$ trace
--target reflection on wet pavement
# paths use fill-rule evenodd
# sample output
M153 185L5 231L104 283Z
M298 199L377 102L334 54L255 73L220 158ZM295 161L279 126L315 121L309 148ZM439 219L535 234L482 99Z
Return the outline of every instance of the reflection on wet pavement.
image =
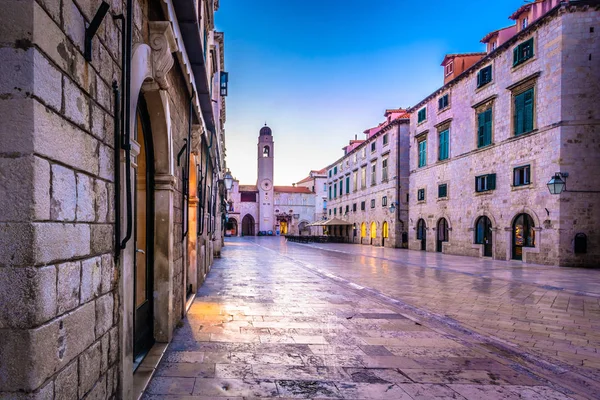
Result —
M192 306L183 326L178 329L144 395L145 399L223 399L278 398L355 399L509 399L513 398L556 399L576 398L593 390L571 392L563 382L550 382L499 353L471 343L457 334L403 312L393 303L375 294L380 293L440 315L449 315L470 329L504 339L502 332L512 332L513 342L533 347L534 343L570 341L569 350L556 351L551 355L582 354L571 348L583 349L567 329L557 336L561 326L579 325L585 316L591 329L599 319L586 313L599 305L597 299L541 288L539 284L477 276L476 267L460 272L442 268L443 260L437 260L437 268L425 268L403 265L405 259L417 265L421 256L393 250L379 253L367 246L332 246L332 251L285 243L277 237L251 240L234 239L227 242L222 259L218 259ZM581 309L562 299L563 294L576 303L581 296ZM582 370L593 357L585 356L578 365ZM586 342L589 353L597 347L597 342ZM485 273L495 274L496 266Z

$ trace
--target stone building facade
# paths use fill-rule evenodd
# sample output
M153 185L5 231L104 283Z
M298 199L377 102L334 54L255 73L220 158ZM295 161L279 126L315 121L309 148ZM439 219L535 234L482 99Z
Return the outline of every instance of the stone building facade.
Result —
M596 172L600 166L598 140L600 115L598 86L600 75L598 28L600 21L598 5L586 1L569 4L552 0L539 0L521 7L512 17L517 23L514 28L494 32L483 39L489 52L465 71L410 109L410 167L409 248L506 260L521 259L525 262L574 266L597 266L600 253L600 177ZM557 172L568 173L567 190L559 194L550 194L547 184Z
M235 236L278 235L297 235L308 232L306 226L313 221L315 213L315 195L312 190L305 186L274 186L274 165L275 149L272 131L269 127L265 126L260 130L257 145L257 185L241 185L235 179L228 198L229 205L227 231L228 235Z
M366 136L366 140L353 140L344 149L344 156L327 167L327 218L337 218L353 224L329 228L330 235L347 237L348 242L390 247L402 247L406 237L406 223L408 215L408 208L409 128L410 117L405 109L386 110L384 115L387 119L377 126L364 132Z
M320 170L312 170L307 177L296 183L296 186L308 188L315 195L315 207L314 211L315 213L312 220L315 221L326 219L327 213L327 169L322 169Z
M226 88L223 59L223 35L214 31L214 14L219 1L136 0L110 1L106 10L97 0L4 0L0 18L0 180L0 398L31 399L134 399L134 381L146 377L159 356L161 343L167 343L222 245L222 211L224 189L220 182L224 168L224 100L219 89ZM107 12L90 42L86 41L86 30L99 9Z

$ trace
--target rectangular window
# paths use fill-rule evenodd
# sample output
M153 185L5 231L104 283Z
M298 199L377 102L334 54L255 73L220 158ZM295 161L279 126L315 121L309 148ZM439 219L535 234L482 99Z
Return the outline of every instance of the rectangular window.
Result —
M514 118L515 136L530 132L534 129L533 117L534 115L534 87L514 96Z
M388 160L387 158L382 160L382 180L383 182L387 182L388 180Z
M352 207L352 211L355 212L357 211L357 204L355 203L353 203Z
M336 175L337 173L337 165L336 167L335 165L333 174Z
M449 158L449 129L442 130L444 131L439 132L439 153L438 158L441 162L441 160L445 160Z
M339 210L339 214L342 215L342 208L340 205Z
M445 68L446 74L447 77L453 73L453 62L451 62L447 64Z
M478 114L477 113L478 123L478 147L482 147L490 145L492 142L492 109L490 108Z
M337 215L337 208L335 208L333 209L334 213L334 216Z
M418 143L418 152L419 150L418 159L418 167L421 167L426 166L427 162L427 154L426 152L427 140L423 140Z
M443 198L447 197L447 184L442 184L438 185L438 198Z
M353 156L353 162L356 163L357 161L357 159L358 153L355 152Z
M376 203L375 200L376 199L371 199L371 208L375 208Z
M425 199L425 189L418 189L417 198L418 201L424 201Z
M328 184L324 183L324 191L327 190L327 185Z
M438 101L438 110L441 110L449 106L449 96L450 95L446 94L445 95L439 98Z
M345 213L348 214L349 212L349 205L346 205Z
M365 211L366 207L366 203L367 202L363 201L361 203L361 211Z
M333 215L332 214L332 210L330 208L329 210L329 216Z
M343 194L343 180L340 180L339 185L340 183L340 190L339 192L340 198Z
M376 171L377 167L376 163L372 163L371 168L372 169L371 176L371 186L372 186L376 185Z
M355 193L358 189L358 172L356 171L354 171L352 177L353 175L353 190Z
M482 192L494 190L496 189L496 174L486 174L488 175L477 176L475 179L475 188L476 192Z
M387 206L387 196L383 196L382 199L382 206L385 206L383 207Z
M361 189L365 189L366 187L366 183L367 167L365 166L366 167L362 167L361 172Z
M520 44L513 49L513 67L521 64L534 56L534 42L532 37L530 39Z
M362 152L362 158L366 158L367 154L367 150L366 147L363 147Z
M513 185L516 186L522 186L531 184L530 165L525 165L527 166L523 166L515 168L514 167L513 180Z
M328 175L330 179L332 176L332 170L329 170Z
M426 107L424 107L418 111L418 123L420 123L426 120L427 116L426 111Z
M337 183L334 183L333 195L335 199L336 197L337 199Z
M372 142L371 145L371 152L375 152L376 150L376 142Z
M483 86L492 81L492 66L490 65L486 67L481 69L477 74L477 88L483 87Z
M349 194L350 192L350 176L348 176L350 175L346 176L346 194Z
M388 143L388 134L384 134L382 139L383 143L383 146L386 146Z
M332 188L330 184L328 191L328 199L331 200L332 198Z

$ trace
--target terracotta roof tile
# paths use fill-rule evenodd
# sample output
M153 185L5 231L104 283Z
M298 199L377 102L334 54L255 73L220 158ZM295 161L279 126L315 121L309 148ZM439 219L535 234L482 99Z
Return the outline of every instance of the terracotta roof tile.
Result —
M239 192L257 192L258 190L256 185L239 185Z
M304 187L292 186L274 186L274 190L275 192L284 193L297 193L312 194L312 191L308 188Z

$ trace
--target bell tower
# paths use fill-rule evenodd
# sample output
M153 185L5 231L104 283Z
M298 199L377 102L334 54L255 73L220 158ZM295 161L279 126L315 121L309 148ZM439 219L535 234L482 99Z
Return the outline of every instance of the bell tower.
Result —
M275 217L273 213L274 195L273 181L274 171L274 144L271 129L266 125L260 130L257 148L258 163L257 184L259 195L259 231L274 231L275 221Z

